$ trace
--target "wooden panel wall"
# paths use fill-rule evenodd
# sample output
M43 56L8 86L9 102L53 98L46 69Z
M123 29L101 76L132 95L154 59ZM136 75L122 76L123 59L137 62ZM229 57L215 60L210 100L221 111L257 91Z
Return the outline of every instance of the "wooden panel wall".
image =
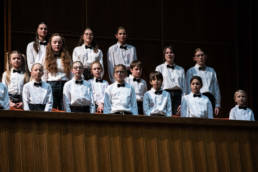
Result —
M41 172L67 172L74 171L83 172L117 172L159 172L157 171L169 172L173 171L180 172L204 172L208 171L213 172L220 172L224 171L231 172L250 172L258 170L257 160L258 160L258 122L224 121L193 119L170 118L154 117L109 115L90 115L79 113L45 113L0 111L0 153L1 157L0 166L0 171L11 172L32 172L36 171Z
M152 0L130 0L126 1L114 0L75 0L71 3L70 1L54 1L46 0L39 5L32 0L22 1L12 0L12 42L12 49L18 49L25 52L27 43L33 39L36 26L41 21L47 21L50 33L59 32L63 33L66 38L67 46L71 53L86 25L91 27L94 31L97 42L104 53L104 60L106 65L106 54L108 47L116 42L114 35L117 27L121 25L126 26L129 37L128 42L136 46L138 57L145 64L143 77L148 81L148 74L155 69L157 65L163 62L162 49L164 45L171 44L174 46L176 55L176 63L184 67L185 70L194 65L192 58L194 48L201 47L208 53L208 65L214 67L217 72L218 78L220 84L222 97L222 114L226 116L231 108L234 104L232 97L235 90L241 88L248 91L250 101L249 105L256 111L253 94L255 89L253 85L253 72L255 68L250 67L254 58L252 55L252 24L255 20L252 17L253 5L254 0L242 1L227 0L229 1L219 0L213 2L202 0L183 0L179 1L173 0L162 0L158 1ZM107 79L107 72L104 77Z

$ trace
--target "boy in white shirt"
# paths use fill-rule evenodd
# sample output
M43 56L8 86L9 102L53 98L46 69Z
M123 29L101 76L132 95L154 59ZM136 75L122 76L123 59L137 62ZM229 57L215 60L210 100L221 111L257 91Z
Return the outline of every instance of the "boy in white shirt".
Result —
M212 119L213 117L213 110L212 105L208 97L202 94L201 94L200 90L202 86L203 85L202 80L199 76L193 76L190 81L191 91L191 93L182 97L181 108L181 117L187 117L204 118L208 118Z
M66 112L86 112L95 113L95 106L92 93L92 89L90 83L83 79L82 75L83 73L83 64L79 61L74 61L73 64L72 68L72 72L74 76L71 80L65 83L63 91L63 100L64 108Z
M31 72L31 81L25 84L23 88L23 92L22 96L23 100L24 110L43 111L48 111L48 112L52 111L53 101L52 90L50 84L47 83L41 80L41 78L43 75L43 66L39 63L35 63L32 65Z
M235 107L232 108L230 112L229 119L232 120L244 120L255 121L254 116L254 115L253 111L249 108L247 106L247 93L243 90L237 90L234 95L234 99L236 103Z
M143 98L144 94L147 90L147 85L145 80L141 78L142 74L142 65L141 61L138 60L131 62L130 67L131 75L125 79L127 83L128 83L133 86L135 90L139 114L143 114Z
M162 83L163 81L163 77L161 73L156 71L151 73L150 74L150 83L152 86L152 88L144 94L143 102L143 106L144 114L148 116L166 116L171 117L172 115L172 110L170 94L168 92L161 90Z
M124 65L120 64L114 67L114 77L116 81L112 84L108 86L105 93L104 102L104 114L114 113L117 114L130 114L137 115L138 111L136 97L135 91L133 87L125 81L126 73L126 68Z

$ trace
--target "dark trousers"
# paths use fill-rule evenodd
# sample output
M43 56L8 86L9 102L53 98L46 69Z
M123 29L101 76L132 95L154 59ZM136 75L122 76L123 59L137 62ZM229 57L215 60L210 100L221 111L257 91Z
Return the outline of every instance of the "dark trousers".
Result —
M215 105L215 101L216 103L215 97L213 96L214 95L209 92L206 92L202 93L202 94L208 97L212 105L214 111Z
M29 104L29 106L30 110L35 111L44 111L45 109L45 104Z
M66 81L49 81L47 82L51 85L53 96L53 108L60 109L58 110L63 110L63 88Z
M138 110L138 114L143 115L144 114L143 111L143 102L141 101L137 101Z
M123 115L132 114L131 112L123 111L119 111L114 113L115 114L119 114Z
M8 94L9 96L10 101L14 103L17 103L22 102L22 96L20 95Z
M93 76L90 70L90 68L84 68L84 70L83 75L85 80L88 80L93 78Z
M172 113L174 116L177 112L178 107L182 104L181 103L182 91L180 90L170 90L166 89L166 91L170 93L172 108Z
M90 113L90 107L88 106L70 106L71 112L85 112Z

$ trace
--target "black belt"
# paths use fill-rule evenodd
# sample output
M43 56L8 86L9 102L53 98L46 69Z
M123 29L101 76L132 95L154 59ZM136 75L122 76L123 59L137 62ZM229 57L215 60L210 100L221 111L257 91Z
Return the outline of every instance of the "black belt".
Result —
M90 112L90 107L88 106L74 106L70 105L71 112Z
M11 102L15 103L22 102L22 96L20 95L8 94Z
M125 111L118 111L113 114L118 114L122 115L133 114L131 112Z
M44 111L45 109L45 104L29 104L29 106L30 110L35 111Z

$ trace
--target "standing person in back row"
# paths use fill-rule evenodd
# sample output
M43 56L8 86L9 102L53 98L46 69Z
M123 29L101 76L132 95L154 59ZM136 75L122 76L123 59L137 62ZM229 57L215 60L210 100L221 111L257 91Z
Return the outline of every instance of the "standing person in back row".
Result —
M136 49L135 47L126 43L127 39L127 35L126 30L124 27L120 26L121 27L118 27L116 35L115 33L116 40L117 38L117 43L109 47L107 55L108 59L107 58L108 67L108 71L109 77L111 82L114 82L114 76L113 78L114 70L114 66L120 64L122 64L126 66L127 71L129 75L130 71L130 65L132 61L137 60Z
M26 56L27 54L27 62L29 71L31 71L32 65L35 63L39 63L43 65L45 57L46 52L47 40L48 30L47 25L43 22L42 22L38 25L36 33L35 40L31 42L27 45Z
M156 67L156 71L158 71L162 74L164 79L163 81L162 88L168 92L170 93L172 106L172 114L174 115L178 113L176 112L179 112L181 101L182 96L186 93L185 78L185 73L184 68L176 64L175 63L175 54L173 49L172 46L166 46L163 50L163 54L165 59L165 63L161 64Z
M195 50L193 59L196 63L195 66L189 69L188 70L186 74L186 78L187 93L190 93L191 91L190 85L190 81L193 76L197 76L201 77L203 84L203 85L200 91L201 93L209 98L212 104L213 109L216 116L219 114L220 108L221 97L220 92L219 85L217 80L217 76L215 70L211 67L206 66L206 63L207 57L203 50L199 48L198 48L196 49Z

